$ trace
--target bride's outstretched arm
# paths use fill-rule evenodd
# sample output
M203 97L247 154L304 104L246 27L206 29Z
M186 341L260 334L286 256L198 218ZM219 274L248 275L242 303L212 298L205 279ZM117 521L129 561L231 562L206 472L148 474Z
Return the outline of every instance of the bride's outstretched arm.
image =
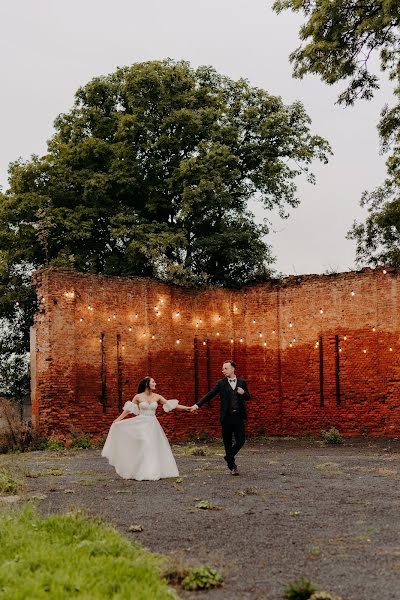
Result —
M172 410L177 410L186 412L190 411L190 407L180 404L179 403L175 404L178 401L174 400L167 400L161 396L159 396L159 401L163 406L164 404L164 411L166 407L170 409L165 412L169 412Z

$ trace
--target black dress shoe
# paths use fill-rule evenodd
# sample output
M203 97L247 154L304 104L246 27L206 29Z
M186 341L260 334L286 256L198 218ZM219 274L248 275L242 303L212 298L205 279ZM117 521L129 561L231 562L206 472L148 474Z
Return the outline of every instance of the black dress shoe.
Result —
M235 476L239 476L239 472L237 467L236 466L231 469L231 475Z

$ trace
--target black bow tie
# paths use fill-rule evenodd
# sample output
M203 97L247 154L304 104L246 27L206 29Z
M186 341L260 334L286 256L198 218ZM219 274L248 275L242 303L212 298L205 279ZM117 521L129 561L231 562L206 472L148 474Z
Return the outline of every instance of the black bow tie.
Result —
M228 379L229 382L236 382L236 378L232 378L234 379Z

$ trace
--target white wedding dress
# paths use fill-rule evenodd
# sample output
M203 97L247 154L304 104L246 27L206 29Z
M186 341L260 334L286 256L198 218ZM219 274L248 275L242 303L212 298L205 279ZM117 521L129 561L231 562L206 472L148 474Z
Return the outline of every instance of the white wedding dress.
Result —
M101 454L106 458L115 469L118 475L125 479L146 480L157 480L161 478L175 477L180 475L167 438L160 424L155 415L158 404L154 402L141 401L138 406L132 402L125 402L124 409L138 416L112 423ZM178 400L168 400L163 406L165 413L175 409L178 404Z

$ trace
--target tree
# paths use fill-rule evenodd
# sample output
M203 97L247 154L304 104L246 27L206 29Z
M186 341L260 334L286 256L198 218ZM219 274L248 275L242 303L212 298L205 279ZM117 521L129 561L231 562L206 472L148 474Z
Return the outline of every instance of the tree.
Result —
M359 99L370 99L379 85L377 75L369 71L370 56L379 50L381 70L387 73L394 86L395 105L390 108L387 104L383 109L378 127L383 152L390 153L387 162L387 178L379 188L371 193L365 192L361 200L361 206L368 206L369 214L364 224L355 222L347 237L357 241L356 257L358 261L373 264L391 263L400 266L400 47L400 4L398 0L277 0L273 7L278 13L286 9L303 13L307 20L300 30L300 39L305 43L289 56L293 64L295 77L301 78L308 73L318 74L329 85L343 80L348 82L346 89L339 95L338 102L349 106Z
M263 238L269 230L267 224L257 225L247 207L248 200L256 195L266 209L278 208L282 217L287 217L287 208L297 206L295 178L303 172L313 182L309 168L314 158L326 162L330 149L326 141L310 132L310 120L300 102L285 107L281 99L251 85L245 80L234 81L219 74L210 67L191 68L188 63L167 60L143 63L119 69L110 75L96 78L77 91L73 108L55 120L55 135L48 141L48 153L25 162L18 160L10 165L10 187L0 199L0 315L13 318L16 302L25 310L27 326L32 314L32 290L27 281L33 269L44 265L69 266L85 272L156 277L168 281L197 284L242 285L270 272L271 250Z

